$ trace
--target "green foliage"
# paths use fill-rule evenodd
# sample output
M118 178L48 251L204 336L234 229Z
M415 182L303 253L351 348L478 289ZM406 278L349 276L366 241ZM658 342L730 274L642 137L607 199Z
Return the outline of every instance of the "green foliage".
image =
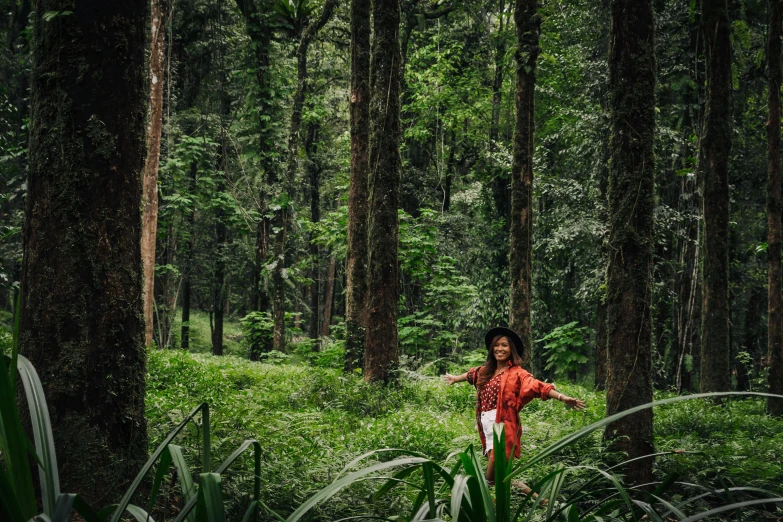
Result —
M589 327L578 327L578 322L574 321L556 328L536 342L545 342L542 351L546 361L546 370L555 369L560 376L576 373L588 360L590 349L585 339L589 336Z
M265 346L272 339L274 327L274 323L269 312L250 312L242 318L240 320L247 344L250 345Z

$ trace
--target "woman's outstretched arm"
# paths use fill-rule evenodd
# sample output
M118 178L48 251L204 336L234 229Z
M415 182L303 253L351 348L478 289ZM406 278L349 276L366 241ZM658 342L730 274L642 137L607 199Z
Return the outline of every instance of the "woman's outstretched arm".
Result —
M582 400L564 395L556 390L554 389L549 391L548 397L559 400L569 407L579 411L583 410L585 408L585 404Z
M458 375L453 375L446 373L443 377L443 379L447 384L452 385L460 382L464 382L468 380L468 372Z

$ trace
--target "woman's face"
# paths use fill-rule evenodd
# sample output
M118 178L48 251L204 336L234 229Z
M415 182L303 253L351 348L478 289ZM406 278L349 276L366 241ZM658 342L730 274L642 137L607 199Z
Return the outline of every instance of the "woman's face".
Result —
M511 348L510 343L507 337L501 337L496 343L493 348L493 353L497 361L500 362L508 361L511 356Z

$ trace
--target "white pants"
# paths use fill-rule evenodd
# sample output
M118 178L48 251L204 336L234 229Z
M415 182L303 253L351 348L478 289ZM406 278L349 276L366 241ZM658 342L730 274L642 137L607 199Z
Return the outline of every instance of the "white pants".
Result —
M494 409L481 413L481 424L486 442L486 449L483 454L487 455L493 448L493 428L498 410Z

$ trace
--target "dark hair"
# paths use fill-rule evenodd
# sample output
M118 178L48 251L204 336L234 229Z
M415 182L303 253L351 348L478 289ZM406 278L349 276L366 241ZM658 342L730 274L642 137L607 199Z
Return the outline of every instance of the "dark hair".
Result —
M511 355L511 360L514 365L521 366L522 364L522 360L517 350L515 343L505 334L501 334L496 336L495 336L489 346L486 363L481 368L477 382L477 388L481 389L485 384L491 380L497 368L497 361L494 355L494 348L501 338L506 338L509 344Z

